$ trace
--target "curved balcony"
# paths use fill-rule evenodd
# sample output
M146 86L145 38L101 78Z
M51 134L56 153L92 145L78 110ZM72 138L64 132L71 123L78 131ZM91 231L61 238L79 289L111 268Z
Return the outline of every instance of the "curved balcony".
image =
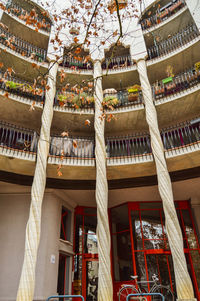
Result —
M132 136L116 137L112 137L106 138L106 150L108 163L116 165L121 164L128 164L134 161L139 157L149 157L150 161L153 161L149 134L137 134ZM178 127L172 127L161 131L161 135L165 151L168 155L173 153L176 156L181 155L184 148L194 151L198 145L197 149L200 150L200 118L197 119L185 124L181 125ZM73 161L76 158L84 160L90 159L94 159L94 152L95 144L93 138L52 136L50 142L49 156L55 157L61 161L65 158L72 158ZM5 123L0 123L0 144L1 148L16 150L21 152L36 153L37 149L37 143L39 138L37 133L33 131L21 128ZM54 159L50 159L51 163ZM139 161L143 161L140 158Z
M73 57L64 56L63 58L63 62L59 65L67 69L71 69L73 73L73 71L76 71L93 71L93 65L92 61L87 61L83 59L81 60L79 60Z
M196 70L195 68L192 68L182 73L175 75L176 76L166 78L160 81L158 81L154 84L152 85L152 89L155 101L156 102L161 103L161 99L170 97L173 95L178 94L187 90L199 84L200 82L200 70Z
M192 68L185 72L172 77L166 78L153 84L152 88L155 104L157 106L158 118L160 126L165 127L178 121L182 121L185 119L191 119L200 109L200 104L196 99L200 89L200 71ZM0 81L1 99L0 105L2 113L0 117L8 122L12 122L14 111L19 112L15 119L17 123L28 127L31 118L35 129L40 125L41 114L45 98L44 87L40 86L33 90L33 83L12 76L8 76L5 80ZM111 122L106 122L106 132L108 136L114 132L117 133L130 132L133 127L137 131L146 131L148 127L146 122L143 101L143 97L141 91L132 94L128 92L130 89L118 91L113 89L108 89L104 95L105 104L104 109L108 117L112 114ZM57 91L54 101L54 117L52 125L54 132L61 132L64 124L66 128L71 130L74 133L80 133L80 124L82 125L81 130L85 135L89 135L93 134L94 109L94 99L92 95L85 92L79 95L71 91L63 93ZM90 120L91 126L85 126L85 120ZM34 111L32 114L28 111L32 109ZM171 114L172 109L177 114ZM0 77L3 77L3 73L0 73ZM66 120L66 113L69 114ZM7 98L5 92L8 92Z
M103 70L107 70L111 71L117 69L128 69L135 64L133 62L130 55L124 55L122 56L118 56L109 58L109 57L105 59L102 63L102 68Z
M150 140L150 136L146 134L141 134L133 136L108 138L106 139L107 151L107 157L111 163L114 159L116 163L117 161L123 158L132 159L138 156L148 156L152 154ZM191 122L181 127L171 128L161 131L161 135L165 151L171 150L170 151L176 150L178 154L178 151L186 146L190 146L200 142L200 122L195 123Z
M56 164L60 164L63 160L62 164L65 165L66 164L75 165L80 163L80 159L81 160L86 162L79 165L86 164L90 165L91 161L94 157L94 140L91 138L82 138L76 137L76 138L56 136L52 136L50 140L49 159L48 163ZM16 150L16 157L22 156L25 159L29 159L29 155L32 158L36 158L35 155L37 151L37 145L39 138L38 134L34 131L29 130L11 125L6 123L0 123L0 142L1 154L12 156Z
M18 19L23 21L27 24L29 24L35 27L37 27L41 30L50 33L51 27L51 22L44 16L39 16L31 17L30 14L31 11L26 10L17 4L12 2L9 2L6 7L9 14L16 16Z
M157 174L150 145L150 139L148 134L143 134L142 136L138 135L131 136L110 138L106 139L107 149L107 169L108 179L119 179L135 177L141 177L141 170L143 177ZM170 128L161 132L161 134L165 150L165 155L167 160L168 170L171 172L190 168L199 167L200 135L200 123L193 124L192 122L189 124L183 125L176 128Z
M171 17L178 13L182 8L186 6L186 4L184 0L175 0L177 1L170 2L163 7L160 8L158 7L156 14L153 15L148 18L146 18L140 22L142 29L143 30L148 32L147 30L152 28L154 29L162 23L167 20Z
M0 43L9 48L20 54L25 57L27 57L37 61L40 62L46 61L47 51L44 49L42 49L31 44L17 37L12 34L7 30L1 26L0 27Z
M173 35L173 36L166 40L160 42L155 39L154 44L154 45L148 48L147 47L148 55L148 60L152 60L158 57L167 55L167 54L188 43L192 40L199 36L199 31L195 24L191 24L186 27L179 32Z

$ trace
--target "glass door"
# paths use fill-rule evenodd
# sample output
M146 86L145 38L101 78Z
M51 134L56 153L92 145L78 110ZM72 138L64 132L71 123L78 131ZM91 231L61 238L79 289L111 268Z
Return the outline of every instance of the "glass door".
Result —
M132 225L131 229L134 259L134 274L138 275L139 281L152 281L152 277L155 273L159 280L160 284L165 286L169 286L174 293L175 289L175 279L173 269L172 260L165 231L162 208L162 204L157 202L153 203L146 204L148 203L133 204L135 208L131 208L130 213L131 225ZM145 290L149 291L154 283L147 283L142 285Z
M87 258L88 259L83 259L83 275L82 290L84 299L88 301L97 301L98 289L98 270L99 264L97 259Z

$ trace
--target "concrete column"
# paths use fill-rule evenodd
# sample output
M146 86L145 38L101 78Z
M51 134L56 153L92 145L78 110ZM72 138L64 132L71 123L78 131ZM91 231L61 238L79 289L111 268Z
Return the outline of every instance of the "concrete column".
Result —
M97 214L97 227L98 249L99 262L98 285L98 301L113 301L113 293L111 273L110 254L110 236L108 214L108 188L106 170L106 155L104 134L105 120L102 116L102 103L103 99L102 82L102 73L101 62L98 60L94 60L94 85L95 93L94 91L95 103L95 139L96 145L95 149L96 167L96 192Z
M194 293L192 283L188 272L187 267L183 246L183 240L181 231L174 203L171 181L167 167L164 152L163 144L161 139L160 132L158 126L157 113L153 102L153 98L150 84L148 79L145 59L142 57L136 61L142 89L145 106L146 115L146 119L149 126L151 141L152 152L154 156L157 174L159 192L162 200L166 223L165 224L166 229L173 260L174 270L176 282L177 295L179 301L194 300Z
M199 19L200 11L200 4L199 0L185 0L188 8L191 14L198 29L200 30L200 17Z
M38 248L40 239L41 225L41 210L44 193L46 182L46 170L47 160L49 153L50 132L51 124L53 116L53 108L54 100L56 89L56 78L58 66L58 62L51 62L49 68L48 86L51 88L46 92L45 103L42 116L42 122L39 141L37 151L37 159L33 182L31 192L31 204L30 208L29 217L26 228L26 235L25 242L24 259L20 281L17 296L17 301L32 301L33 299L35 284L35 271L37 259Z

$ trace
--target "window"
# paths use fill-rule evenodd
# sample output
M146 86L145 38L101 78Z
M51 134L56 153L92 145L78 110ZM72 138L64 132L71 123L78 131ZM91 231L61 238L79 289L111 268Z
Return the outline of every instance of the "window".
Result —
M60 235L60 239L67 240L65 241L70 241L71 239L71 212L65 208L63 207L62 206L61 220Z

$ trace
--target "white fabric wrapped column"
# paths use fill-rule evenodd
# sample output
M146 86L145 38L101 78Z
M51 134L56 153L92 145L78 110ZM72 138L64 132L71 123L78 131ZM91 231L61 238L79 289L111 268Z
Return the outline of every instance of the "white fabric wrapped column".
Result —
M44 193L46 182L46 170L47 160L49 152L50 130L53 114L53 106L56 88L56 77L58 65L57 63L51 63L50 68L48 82L50 89L46 92L45 103L42 116L42 122L39 141L37 151L37 159L34 177L31 192L31 202L28 223L27 221L25 243L24 260L22 268L21 276L17 296L17 301L33 301L35 282L35 271L37 259L37 255L40 237L41 223L41 210Z
M111 273L110 256L110 236L108 216L108 189L106 171L106 156L104 135L105 119L101 120L102 110L103 93L102 88L102 72L101 65L100 61L94 61L94 83L95 91L94 95L95 99L95 136L96 146L95 150L96 164L96 191L97 213L97 227L98 249L99 262L98 285L98 301L113 301L113 293Z
M195 300L194 295L192 283L187 269L187 266L183 248L183 240L181 231L174 203L171 181L168 171L164 154L164 150L158 126L157 117L157 113L153 101L152 93L150 84L148 78L147 74L146 63L144 59L142 59L137 61L137 69L139 73L140 80L142 89L145 106L146 114L146 119L149 126L151 141L152 152L154 156L156 166L159 192L163 202L163 206L165 217L165 224L173 260L176 283L176 287L177 291L178 299L187 300Z

